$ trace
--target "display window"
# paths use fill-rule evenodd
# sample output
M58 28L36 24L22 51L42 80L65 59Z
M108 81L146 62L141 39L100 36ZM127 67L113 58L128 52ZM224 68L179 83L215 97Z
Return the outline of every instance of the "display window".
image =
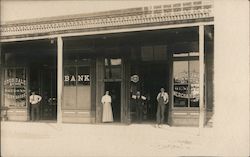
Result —
M26 69L24 68L6 68L4 71L4 103L6 107L15 108L20 108L27 107L27 100L26 102L27 94L27 90L26 73Z
M64 95L63 102L63 109L79 109L90 110L91 108L91 88L90 84L91 80L90 73L90 59L80 58L74 58L74 62L70 61L70 62L65 61L64 72L64 84L63 97Z
M174 107L199 107L199 61L197 60L184 60L180 61L174 61L173 64L173 97Z

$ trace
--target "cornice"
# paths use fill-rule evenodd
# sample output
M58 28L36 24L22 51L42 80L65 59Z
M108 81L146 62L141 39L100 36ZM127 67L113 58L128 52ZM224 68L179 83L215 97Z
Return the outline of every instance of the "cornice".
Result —
M85 14L71 15L67 16L53 17L21 21L10 22L0 26L1 35L1 39L8 39L29 37L61 34L79 32L83 32L105 30L111 30L125 28L147 27L151 26L162 25L172 25L181 23L200 22L213 21L213 5L211 1L194 1L190 2L186 2L164 5L150 6L146 7L142 7L127 9Z

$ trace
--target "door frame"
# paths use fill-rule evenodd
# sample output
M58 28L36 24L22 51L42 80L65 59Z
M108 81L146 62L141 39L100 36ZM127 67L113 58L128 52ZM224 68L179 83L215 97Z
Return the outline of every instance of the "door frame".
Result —
M120 120L117 122L120 123L122 122L122 117L123 119L122 114L122 81L120 80L114 80L116 81L112 80L104 80L104 94L106 90L106 83L119 83L120 85ZM112 111L113 115L114 117L114 111ZM111 105L112 107L112 102ZM115 120L114 121L115 123Z

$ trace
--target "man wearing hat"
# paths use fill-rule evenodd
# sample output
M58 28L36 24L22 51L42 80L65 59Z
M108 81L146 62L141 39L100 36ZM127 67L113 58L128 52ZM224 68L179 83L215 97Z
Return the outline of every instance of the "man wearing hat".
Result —
M156 127L162 127L159 125L162 125L164 121L164 116L166 104L168 103L169 99L168 93L164 91L166 90L163 87L162 89L161 87L160 92L157 96L157 100L158 104L156 116L157 122Z

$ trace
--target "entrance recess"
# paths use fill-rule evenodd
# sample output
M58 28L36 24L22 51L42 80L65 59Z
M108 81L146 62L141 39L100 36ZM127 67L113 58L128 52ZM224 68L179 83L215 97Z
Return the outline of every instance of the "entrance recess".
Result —
M121 120L121 83L119 82L105 82L105 91L109 91L110 93L110 95L112 99L112 104L111 102L113 114L114 120L114 122L120 122Z
M122 64L122 59L119 57L113 57L111 58L105 58L105 62L104 75L104 90L107 91L107 89L110 93L112 100L112 109L115 123L116 122L121 122L121 88Z
M30 91L34 91L34 92L42 97L42 101L40 102L39 109L39 120L56 120L57 118L57 83L56 70L53 66L53 68L46 65L42 66L31 66L30 69L30 75L29 73L30 79Z
M147 100L145 102L143 114L143 121L146 122L154 122L156 118L157 106L157 102L156 97L160 90L160 88L165 88L165 92L166 90L168 93L169 85L169 68L166 63L155 63L151 62L153 63L141 63L137 65L131 67L137 67L131 70L132 77L134 75L138 75L139 77L139 81L137 82L131 82L132 93L135 95L136 91L140 91L142 95L146 97ZM136 107L134 103L133 105L133 100L131 106L132 117L132 121L135 121L137 117L135 115L136 110L135 109ZM166 117L167 115L168 110L166 108ZM167 118L164 119L167 121Z

